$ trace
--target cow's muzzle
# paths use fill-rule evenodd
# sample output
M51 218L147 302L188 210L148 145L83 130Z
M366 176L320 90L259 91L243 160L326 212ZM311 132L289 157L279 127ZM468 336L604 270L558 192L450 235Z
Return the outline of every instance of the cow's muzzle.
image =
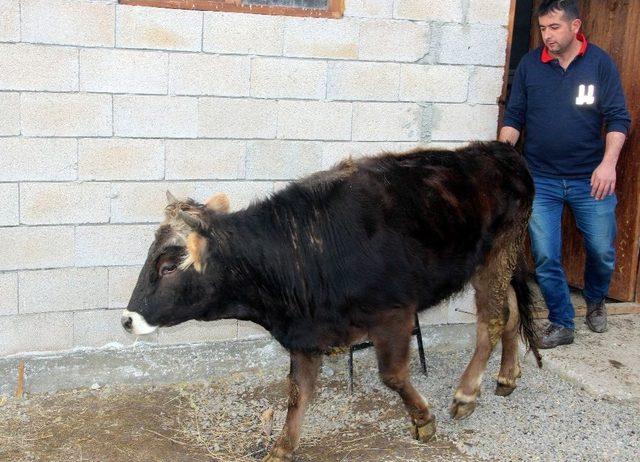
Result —
M141 335L148 334L154 332L157 328L157 326L153 326L148 324L144 317L138 313L124 310L121 319L121 323L124 329L128 332L132 333L136 335Z

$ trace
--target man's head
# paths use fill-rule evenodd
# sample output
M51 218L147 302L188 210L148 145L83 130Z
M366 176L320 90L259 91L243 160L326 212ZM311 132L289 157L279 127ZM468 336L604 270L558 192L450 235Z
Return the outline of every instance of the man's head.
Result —
M543 0L537 11L538 18L541 35L544 43L552 54L557 55L561 55L568 51L573 43L581 26L581 21L579 18L579 11L576 0Z

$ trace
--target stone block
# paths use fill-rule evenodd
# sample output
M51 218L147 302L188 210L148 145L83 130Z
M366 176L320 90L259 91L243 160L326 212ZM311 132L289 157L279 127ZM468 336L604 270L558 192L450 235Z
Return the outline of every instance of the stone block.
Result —
M17 273L13 272L0 273L0 323L2 323L2 316L12 315L18 313L18 280Z
M55 136L68 137L93 136L97 137L112 136L112 95L80 93L23 93L21 101L22 113L22 134L26 136Z
M359 22L347 19L337 20L331 19L305 18L287 18L284 30L284 48L283 52L284 56L342 59L358 59L358 52Z
M78 167L79 180L156 180L164 178L164 142L160 140L128 139L108 138L106 139L83 139L79 140Z
M352 107L350 103L315 101L278 101L278 138L284 139L333 140L348 140L351 136L351 127Z
M250 85L250 58L246 56L232 56L184 53L186 54L170 54L169 79L170 93L178 95L241 96L248 96Z
M371 20L362 23L360 27L359 48L359 59L364 60L400 62L416 62L427 54L429 47L430 28L427 24L408 21L395 21Z
M18 42L20 39L20 7L19 0L3 0L0 4L0 42Z
M12 183L0 183L0 226L14 226L19 224L19 197L18 184Z
M277 102L272 100L248 99L206 98L199 98L199 109L198 136L216 138L275 138L276 132L276 115Z
M109 299L108 304L108 308L126 308L140 273L141 266L126 266L124 267L112 267L108 268L109 285L108 294Z
M72 48L64 47L56 47L17 43L15 44L0 44L0 90L45 91L76 91L78 87L78 51Z
M160 96L147 96L115 95L113 105L114 135L122 137L160 138L197 138L198 122L198 99L194 97Z
M393 15L393 0L351 0L345 3L344 17L369 18L391 18Z
M0 136L11 136L20 134L20 93L16 93L4 92L0 94Z
M19 310L20 314L62 311L71 311L104 308L108 305L108 274L106 268L64 268L48 270L20 272L19 277L20 294L19 299Z
M54 224L105 223L109 221L110 211L110 183L21 183L20 188L20 207L21 223L29 225Z
M251 95L260 98L288 98L311 99L323 99L326 91L326 77L327 63L320 61L257 57L251 61Z
M296 179L313 173L321 168L321 155L322 151L321 144L317 142L306 142L271 140L263 141L249 141L247 148L247 177L251 179Z
M239 179L245 177L245 160L246 142L234 140L168 140L166 144L166 178L170 180L201 180L224 179Z
M215 53L223 53L245 55L281 55L283 46L284 17L275 15L240 14L236 13L204 12L203 51Z
M353 128L353 139L361 141L416 141L420 139L422 123L422 109L418 104L404 103L354 103Z
M151 94L167 94L167 77L168 55L162 52L135 50L105 49L81 49L79 58L80 66L80 91L92 92Z
M50 351L70 349L73 345L73 312L58 312L57 313L21 314L2 317L0 324L0 356L18 353L23 353L39 351Z
M468 103L472 104L496 104L502 93L504 70L502 67L475 67L472 72L469 87Z
M402 64L400 75L400 100L407 101L442 102L463 102L467 99L469 75L469 69L465 66L428 65L412 64Z
M454 141L491 140L496 138L497 134L498 107L495 105L478 105L472 106L464 104L434 104L431 137L432 141Z
M150 245L153 241L157 226L149 225L117 225L78 226L76 230L75 257L75 266L81 267L102 266L116 266L139 265L144 263Z
M47 43L61 45L72 45L90 47L112 47L114 43L115 10L113 5L82 0L21 0L21 22L22 40L28 42Z
M464 9L463 4L463 0L450 0L446 1L438 0L396 0L394 3L394 12L393 17L399 19L405 19L417 21L451 22L456 23L462 22Z
M501 26L474 24L447 24L442 27L441 45L438 59L438 63L455 64L471 64L491 66L502 66L505 62L507 39L507 29Z
M73 139L54 139L0 138L0 181L67 181L76 179L77 175L76 159L77 155L77 141Z
M327 98L333 100L352 100L397 101L400 70L400 65L395 63L347 62L336 61L329 64L327 88Z
M187 51L200 51L202 39L202 12L186 10L122 5L117 5L116 37L116 48L136 48Z
M511 0L470 0L469 5L469 9L467 15L467 22L471 23L494 24L494 25L507 26L509 22L509 17L511 2Z
M18 227L0 228L0 241L3 245L0 249L0 271L13 270L69 267L73 266L74 248L74 229L70 226L39 226L37 227Z

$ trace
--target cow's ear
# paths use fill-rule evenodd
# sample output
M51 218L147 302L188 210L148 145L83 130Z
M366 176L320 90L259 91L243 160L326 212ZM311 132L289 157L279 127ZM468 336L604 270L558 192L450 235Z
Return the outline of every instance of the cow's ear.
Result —
M226 194L222 193L218 193L211 196L205 203L206 208L215 212L225 214L229 212L230 204L229 198Z

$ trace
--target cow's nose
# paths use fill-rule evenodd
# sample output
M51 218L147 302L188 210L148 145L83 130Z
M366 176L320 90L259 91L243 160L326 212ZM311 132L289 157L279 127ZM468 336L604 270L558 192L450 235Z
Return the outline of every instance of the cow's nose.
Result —
M132 328L132 323L133 321L131 316L122 316L121 319L121 323L123 327L125 330L130 332Z

